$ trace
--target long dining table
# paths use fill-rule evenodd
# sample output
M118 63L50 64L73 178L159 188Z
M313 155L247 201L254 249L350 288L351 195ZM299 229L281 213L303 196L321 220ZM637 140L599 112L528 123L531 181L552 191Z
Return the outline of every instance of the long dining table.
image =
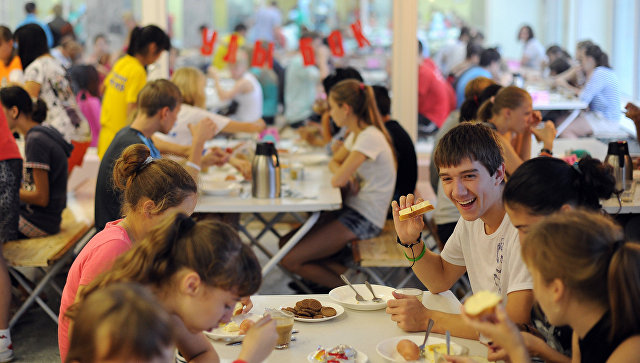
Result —
M296 340L291 343L288 349L273 351L265 362L269 363L292 362L307 362L308 355L317 350L319 346L329 349L339 344L346 344L362 352L367 356L370 363L382 363L388 361L375 351L378 343L389 338L404 336L424 337L424 332L408 333L399 328L396 323L392 321L384 309L369 311L353 310L346 307L344 313L331 320L319 322L308 322L294 321L294 328L300 332L295 334ZM262 314L265 308L279 308L285 306L294 306L296 301L306 298L313 298L322 302L336 303L326 294L314 295L260 295L251 297L254 305L252 312ZM439 294L432 294L427 291L423 296L423 304L430 309L453 313L460 313L460 303L450 290ZM223 362L231 362L240 353L241 345L228 345L224 342L218 341L212 341L213 346L221 357ZM469 356L487 357L487 348L478 341L460 338L452 337L453 342L467 348ZM444 338L442 334L433 333L429 336Z
M339 188L331 187L331 175L325 162L317 162L312 165L304 165L304 176L295 180L291 180L286 172L282 172L283 177L282 196L278 198L256 198L251 195L251 183L246 181L240 182L241 189L228 195L208 195L204 193L199 196L195 211L197 213L233 213L250 214L263 223L263 228L256 234L252 234L246 225L239 224L240 231L248 237L252 243L271 258L262 268L263 276L276 266L285 255L305 236L318 220L322 211L338 210L342 205L342 199ZM283 246L274 255L260 243L260 238L269 231L274 231L274 224L280 220L285 213L296 213L297 217L303 219L303 224ZM308 214L305 219L300 213ZM306 159L312 159L309 155ZM299 160L305 160L301 156Z

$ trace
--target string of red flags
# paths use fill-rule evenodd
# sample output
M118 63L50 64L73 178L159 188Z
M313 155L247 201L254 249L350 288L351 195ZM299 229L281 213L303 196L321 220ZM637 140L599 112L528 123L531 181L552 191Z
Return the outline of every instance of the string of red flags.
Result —
M264 67L265 65L269 68L273 68L273 60L274 42L255 41L251 63L251 67ZM305 66L310 66L315 64L315 53L312 42L312 38L301 38L299 42L299 50L303 58L303 62ZM345 56L342 33L338 30L334 30L330 34L327 39L331 54L336 57L341 57ZM202 44L200 50L202 55L209 56L213 53L215 43L217 39L217 32L211 29L203 28L202 33ZM350 25L353 35L357 42L360 49L366 46L371 46L371 44L364 34L359 20ZM231 34L227 48L227 52L223 59L229 63L235 63L238 46L238 34Z

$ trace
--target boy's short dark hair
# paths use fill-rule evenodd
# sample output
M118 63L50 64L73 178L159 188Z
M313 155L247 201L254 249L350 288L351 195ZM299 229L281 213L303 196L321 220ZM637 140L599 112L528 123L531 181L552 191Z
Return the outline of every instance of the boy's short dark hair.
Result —
M460 164L464 159L468 159L479 162L486 168L490 175L494 175L497 170L504 162L502 151L497 134L487 126L482 123L474 122L465 122L458 125L445 134L438 143L434 151L434 161L438 170L443 167L454 167Z
M501 57L500 54L496 48L487 48L489 49L484 49L480 55L480 60L479 65L482 67L486 67L490 65L491 63L495 62L500 61Z
M167 107L173 111L178 104L182 102L181 92L177 86L171 82L165 79L158 79L147 83L139 93L137 100L137 104L139 111L150 117L156 115L162 108Z
M25 5L25 12L29 14L35 13L36 8L36 4L33 2L27 2Z

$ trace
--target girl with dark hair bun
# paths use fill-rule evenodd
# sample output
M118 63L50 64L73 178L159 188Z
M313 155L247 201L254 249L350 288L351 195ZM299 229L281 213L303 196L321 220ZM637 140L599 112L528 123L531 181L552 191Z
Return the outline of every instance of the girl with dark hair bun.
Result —
M83 158L90 143L90 130L88 122L77 106L75 98L66 75L66 71L58 61L49 52L46 37L42 28L36 24L27 24L17 29L14 35L15 40L17 44L18 54L21 59L24 70L24 88L32 98L40 98L46 103L48 110L46 119L43 124L53 127L62 134L65 140L74 146L68 161L68 173L75 167L82 164Z
M34 106L29 94L18 85L0 89L0 100L10 129L16 128L25 138L25 179L20 190L20 199L23 203L20 209L19 231L22 237L41 237L59 232L62 212L66 205L67 173L67 159L71 153L73 146L64 140L63 136L54 128L41 125L47 116L47 105L39 98Z
M197 196L197 185L188 172L175 161L168 159L151 159L148 147L142 144L135 144L124 149L120 158L115 161L113 169L113 187L123 192L123 218L107 223L104 229L95 235L82 250L71 266L62 295L58 329L58 338L61 357L64 362L69 345L69 322L65 317L66 310L72 305L84 288L98 275L108 269L116 258L140 242L163 217L173 212L191 214L195 207Z
M134 111L137 106L137 96L146 83L147 79L146 66L155 63L164 50L168 51L171 47L170 39L164 31L155 25L149 25L142 28L138 27L134 28L131 33L127 54L117 61L105 79L100 120L101 127L98 144L98 155L101 159L117 132L129 124Z
M508 179L503 192L503 201L511 222L518 230L520 238L524 242L533 225L554 213L566 211L578 208L597 211L601 208L599 200L609 198L614 193L615 183L609 165L587 156L579 161L575 166L568 165L564 160L548 157L539 157L524 162ZM533 307L532 320L536 329L544 336L547 344L529 333L522 333L531 353L546 360L556 361L564 355L571 355L571 330L563 327L551 326L540 309ZM505 358L499 353L488 357L493 360Z
M573 331L572 362L637 362L640 349L640 256L640 244L623 240L622 230L613 220L594 211L576 210L556 214L541 221L532 227L522 244L522 257L533 277L534 294L540 306L552 324L559 326L568 325ZM499 347L504 353L500 359L516 362L532 362L527 350L532 344L521 336L500 305L492 318L481 320L464 314L468 324L493 341L494 347ZM551 359L540 355L546 361L569 361L568 357ZM499 360L490 354L488 360ZM535 350L531 356L539 356Z

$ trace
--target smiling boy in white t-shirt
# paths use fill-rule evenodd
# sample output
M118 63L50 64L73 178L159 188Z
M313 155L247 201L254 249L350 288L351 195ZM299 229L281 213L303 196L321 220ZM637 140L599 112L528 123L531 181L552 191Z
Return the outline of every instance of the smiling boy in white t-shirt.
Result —
M417 203L413 195L404 196L397 202L392 203L395 228L400 242L411 247L405 247L405 254L415 261L413 271L425 286L434 294L449 289L467 271L473 291L490 290L502 296L506 301L506 312L515 323L528 323L533 300L532 279L521 258L518 233L506 214L502 201L505 173L504 162L497 137L494 131L479 123L462 123L451 130L440 140L434 152L434 157L445 194L456 206L462 216L440 255L427 250L419 236L425 224L421 216L402 221L398 218L399 210ZM460 315L429 310L416 300L397 295L395 300L389 300L386 310L404 331L424 331L430 318L436 322L432 331L442 333L449 329L452 335L469 338L478 338L477 332L465 324Z

